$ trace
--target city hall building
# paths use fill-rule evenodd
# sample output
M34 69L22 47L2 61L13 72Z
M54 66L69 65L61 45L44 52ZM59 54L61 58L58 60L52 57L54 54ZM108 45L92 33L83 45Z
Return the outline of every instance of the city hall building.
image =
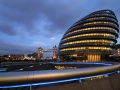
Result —
M85 62L103 61L108 59L109 55L113 54L112 53L112 50L117 42L118 35L119 29L118 30L119 24L118 26L118 21L113 11L109 10L101 10L92 13L86 16L72 25L66 32L63 36L59 44L57 53L60 59L63 60L66 58L68 59L72 58L74 61L74 59Z

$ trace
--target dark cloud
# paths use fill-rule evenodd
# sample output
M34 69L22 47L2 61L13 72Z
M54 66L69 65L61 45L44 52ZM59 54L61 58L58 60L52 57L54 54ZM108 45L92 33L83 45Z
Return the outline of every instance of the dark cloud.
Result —
M38 20L39 21L43 21L43 19L46 19L48 22L49 23L44 26L48 28L45 30L49 30L49 31L53 30L55 31L60 30L65 31L63 30L69 28L71 24L73 24L77 20L81 18L86 10L87 8L87 12L93 11L97 10L101 8L100 6L107 9L108 8L111 6L114 6L116 3L112 0L102 1L104 0L98 1L94 0L94 1L96 5L91 4L93 3L89 3L90 1L89 0L87 1L86 0L83 3L83 0L79 1L79 0L74 1L72 0L64 0L66 1L60 0L62 1L51 0L47 1L43 0L9 0L1 0L0 4L1 6L0 12L1 14L0 16L5 20L12 23L16 23L21 25L25 27L25 30L36 30L35 26L35 22ZM87 2L90 4L88 6L88 7L90 6L92 7L88 8L82 4L87 5ZM113 2L114 4L112 4ZM98 6L99 4L99 8Z
M15 27L13 27L8 24L4 23L0 23L0 31L9 35L16 35L17 34L15 29L13 28Z
M49 32L54 31L54 33L60 32L63 33L74 23L72 22L76 22L76 20L78 20L82 14L80 14L79 9L82 13L83 10L80 4L79 2L78 4L78 1L69 2L67 1L63 3L62 1L62 3L58 2L53 3L54 6L50 5L52 6L50 8L52 9L48 9L50 10L45 12L47 16L47 18L50 23L50 24L45 26L45 29ZM74 5L71 4L75 3L76 4L76 8Z
M0 41L0 54L23 54L32 53L37 51L37 47L32 46L20 45L8 42L7 43L1 40Z
M24 30L29 31L29 32L33 30L35 30L34 23L40 16L41 14L40 15L41 11L40 13L39 8L41 6L39 2L37 1L39 0L34 1L36 2L31 2L31 0L3 0L3 2L2 0L0 4L1 8L0 11L0 15L2 22L9 22L6 24L12 24L14 28L15 27L17 27L13 25L16 24L17 26L24 27ZM38 2L40 6L38 8Z
M45 47L51 47L49 49L53 47L50 45L52 44L48 44L43 42L37 41L35 41L31 44L27 44L29 45L20 43L19 44L17 43L12 43L11 41L9 42L4 42L4 40L0 40L0 54L27 54L36 52L37 54L37 51L38 47L42 47L44 49L48 49L48 48Z
M102 1L104 0L98 1L94 0L93 4L92 2L88 0L89 1L84 0L86 1L80 0L82 1L76 0L77 1L69 0L64 0L66 1L60 0L62 1L51 0L47 1L43 0L7 0L1 0L1 5L0 14L1 12L0 16L3 20L9 22L8 24L12 24L17 23L18 26L24 27L24 29L23 30L31 34L31 33L34 35L39 33L40 34L44 34L39 31L43 30L51 33L52 30L53 32L53 34L64 33L73 23L82 18L85 14L86 13L92 12L98 10L98 9L102 9L101 6L106 9L110 7L111 6L115 6L113 5L117 3L115 3L111 5L114 1L112 0ZM43 21L47 22L43 27L42 29L38 28L41 27L41 24L40 24L36 27L35 23L40 23L45 22ZM88 6L89 7L88 9L85 5L84 7L83 4ZM37 33L33 34L35 33L33 32L39 32ZM16 27L14 24L13 27ZM89 3L88 5L86 4Z
M2 0L0 6L1 4L0 14L1 12L0 17L1 17L3 21L7 21L8 23L6 24L12 24L16 23L19 27L20 26L24 27L24 30L29 31L29 33L33 33L33 31L39 32L40 30L36 27L35 26L36 21L43 22L44 18L48 23L45 24L44 29L45 30L47 30L49 32L54 31L54 33L64 31L72 24L75 19L74 18L79 16L78 7L82 12L82 9L78 2L79 1L73 1L69 2L68 0L64 1L49 0L48 2L47 2L43 0L10 0ZM73 3L77 3L76 4L77 7L69 6ZM13 25L13 27L17 27L15 26ZM76 16L75 14L76 12Z

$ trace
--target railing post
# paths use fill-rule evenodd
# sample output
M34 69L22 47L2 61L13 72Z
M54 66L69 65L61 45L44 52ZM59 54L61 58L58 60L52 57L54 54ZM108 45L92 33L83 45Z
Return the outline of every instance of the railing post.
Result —
M30 90L32 90L32 85L30 85Z
M81 82L81 78L78 78L78 81Z

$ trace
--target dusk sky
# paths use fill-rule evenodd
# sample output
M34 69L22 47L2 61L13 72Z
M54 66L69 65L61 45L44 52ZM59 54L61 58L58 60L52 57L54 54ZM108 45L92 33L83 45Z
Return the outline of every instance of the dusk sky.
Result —
M117 18L120 23L120 0L0 0L0 54L28 54L32 53L37 52L38 47L42 47L44 49L52 49L55 44L57 47L63 35L69 27L77 21L84 17L85 16L93 12L100 10L108 9L113 11L117 17ZM120 39L118 39L118 43L120 43Z

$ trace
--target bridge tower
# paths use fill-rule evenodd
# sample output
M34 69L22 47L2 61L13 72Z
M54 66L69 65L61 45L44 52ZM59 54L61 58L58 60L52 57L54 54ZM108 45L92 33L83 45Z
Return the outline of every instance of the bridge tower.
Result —
M56 44L53 48L53 59L56 59L57 57L57 49Z
M42 58L43 54L43 50L40 46L38 49L38 53L37 57L38 59Z

